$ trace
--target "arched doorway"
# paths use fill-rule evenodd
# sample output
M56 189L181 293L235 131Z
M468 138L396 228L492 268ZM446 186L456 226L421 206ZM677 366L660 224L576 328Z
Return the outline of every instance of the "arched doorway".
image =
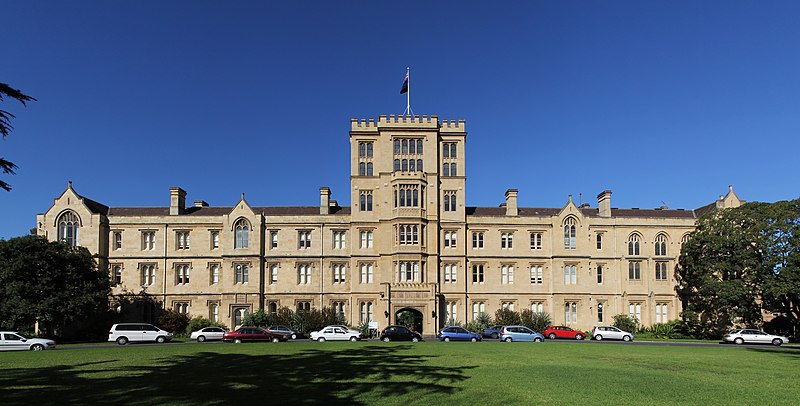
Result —
M423 316L421 312L414 308L406 307L400 309L396 311L395 316L395 320L397 325L403 325L408 327L414 331L421 334L423 333Z

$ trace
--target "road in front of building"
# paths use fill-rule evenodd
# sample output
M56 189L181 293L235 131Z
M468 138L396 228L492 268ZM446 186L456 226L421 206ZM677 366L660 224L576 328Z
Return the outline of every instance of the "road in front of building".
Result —
M796 351L800 351L800 346L793 344L781 346L750 344L737 345L733 344L708 342L666 341L636 341L628 342L613 340L604 340L600 341L592 340L573 340L563 339L551 340L547 339L542 345L546 345L550 342L561 342L579 345L618 345L641 346L671 346L694 347L716 347L739 348L767 348L779 350ZM113 342L90 344L66 344L58 346L57 349L62 350L101 348L111 348L115 347L120 348L144 346L183 345L228 345L232 344L219 341L208 341L204 342L190 341L185 342L153 343L135 343L121 346ZM292 342L310 342L313 340L307 339L299 339L280 344L287 345L291 345ZM439 342L435 337L425 337L425 342ZM363 342L383 343L377 339L361 340ZM484 339L483 342L500 342L496 339ZM452 345L452 343L447 343L447 345Z

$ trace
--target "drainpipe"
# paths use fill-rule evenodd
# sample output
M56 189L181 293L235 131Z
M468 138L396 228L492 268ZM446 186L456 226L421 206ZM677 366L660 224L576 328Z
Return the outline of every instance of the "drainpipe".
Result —
M166 304L167 294L166 290L167 282L167 248L169 239L168 234L168 224L165 224L164 229L165 227L164 247L163 251L164 253L163 257L164 261L164 267L162 283L162 290L164 309L166 309Z
M325 277L324 264L324 249L325 245L324 240L325 231L324 233L325 225L324 221L321 225L321 229L320 246L321 251L320 258L320 290L319 294L320 298L320 311L324 306L324 281Z

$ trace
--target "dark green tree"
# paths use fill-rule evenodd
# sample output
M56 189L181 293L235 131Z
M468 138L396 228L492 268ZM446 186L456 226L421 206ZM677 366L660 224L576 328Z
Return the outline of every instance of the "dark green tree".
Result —
M0 102L2 102L6 97L15 99L25 106L28 101L36 101L36 99L23 93L19 90L13 88L7 84L0 82ZM15 117L13 114L0 108L0 134L4 140L13 128L10 123L11 119ZM0 157L0 169L3 173L13 175L17 166L3 157ZM10 192L11 186L7 183L1 180L0 181L0 188Z
M495 313L494 322L499 325L522 325L522 320L519 313L516 312L507 308L499 308Z
M702 335L716 337L734 324L757 326L762 320L760 300L764 270L769 249L768 239L764 232L766 228L765 215L771 209L767 203L748 203L739 207L715 211L701 218L696 229L683 246L676 271L677 292L683 304L685 322L697 325Z
M72 247L60 242L50 242L40 236L26 236L0 241L0 328L30 330L38 320L40 329L47 334L58 333L64 326L74 321L81 321L105 311L109 308L110 281L108 272L98 270L95 261L87 249L83 247Z
M765 226L762 232L765 239L765 250L763 254L762 293L762 304L765 310L785 316L793 328L791 333L796 336L800 330L798 320L800 320L800 198L790 201L781 201L770 204L762 212L762 222Z

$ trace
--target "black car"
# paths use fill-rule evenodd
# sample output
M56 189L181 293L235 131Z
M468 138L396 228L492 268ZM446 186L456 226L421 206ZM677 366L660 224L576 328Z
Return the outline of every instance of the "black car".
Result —
M410 330L404 326L390 326L384 329L379 338L384 342L395 341L408 341L417 342L422 340L422 336L418 333Z
M300 332L287 326L281 326L275 325L277 326L268 326L267 331L286 335L289 338L293 340L300 338L302 335Z

